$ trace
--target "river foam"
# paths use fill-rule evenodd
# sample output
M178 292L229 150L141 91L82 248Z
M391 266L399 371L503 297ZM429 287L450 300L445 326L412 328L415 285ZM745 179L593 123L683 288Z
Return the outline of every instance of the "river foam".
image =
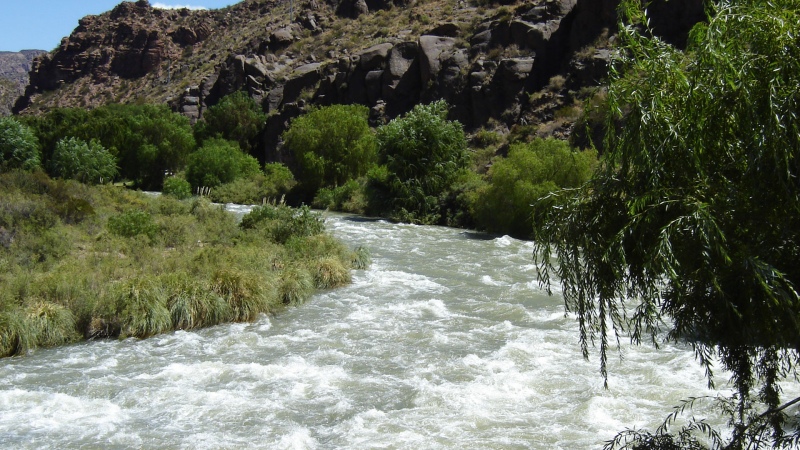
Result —
M619 355L611 353L609 388L604 389L596 354L587 361L582 357L574 316L565 315L560 296L549 297L536 282L531 243L437 227L422 227L331 215L328 228L353 247L364 245L372 251L374 263L368 271L354 271L353 285L317 294L307 303L273 317L263 316L253 323L223 325L194 332L179 331L145 340L103 341L37 351L30 356L0 360L0 448L85 448L436 449L595 449L625 427L654 428L680 399L711 394L690 349L674 345L632 347L623 342Z

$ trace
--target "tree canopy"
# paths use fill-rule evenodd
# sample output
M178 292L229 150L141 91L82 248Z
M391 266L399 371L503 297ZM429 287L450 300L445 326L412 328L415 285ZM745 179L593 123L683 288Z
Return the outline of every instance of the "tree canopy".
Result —
M8 117L4 118L0 118L0 171L5 171L11 169L15 169L32 170L40 166L40 160L38 142L34 133L30 128L22 124L13 118Z
M200 141L210 138L217 137L238 142L241 149L247 153L251 153L256 139L263 129L266 121L266 116L258 104L245 91L238 91L222 98L220 102L210 107L203 115L203 120L195 124L195 133Z
M646 13L637 1L623 1L625 22L620 34L620 55L613 67L606 107L608 114L602 164L591 181L579 189L561 192L565 206L545 211L536 231L538 261L542 267L542 280L549 285L553 276L560 278L567 309L578 314L584 354L588 354L590 342L599 342L602 374L606 376L606 354L615 336L629 335L635 343L648 337L655 342L664 330L668 339L689 341L713 383L714 364L730 372L735 393L728 404L733 430L729 439L709 432L707 442L713 448L751 448L771 439L773 444L790 446L797 434L782 432L789 418L781 405L779 380L795 376L800 350L800 195L800 44L800 4L793 0L734 0L719 2L711 11L709 22L693 28L685 53L649 36ZM636 448L704 448L692 434L668 435L666 426L654 435L635 431L622 435L612 445L627 443Z
M298 181L303 185L303 189L312 195L322 188L342 185L349 180L363 176L377 161L377 145L375 136L368 123L369 109L361 105L332 105L314 110L293 120L290 127L283 135L286 147L295 155L299 169Z
M382 168L371 175L371 208L373 212L390 214L412 222L435 223L440 219L441 210L438 196L449 188L463 169L468 165L467 143L463 128L459 122L447 120L448 104L441 100L427 105L417 105L413 110L378 129L379 159Z

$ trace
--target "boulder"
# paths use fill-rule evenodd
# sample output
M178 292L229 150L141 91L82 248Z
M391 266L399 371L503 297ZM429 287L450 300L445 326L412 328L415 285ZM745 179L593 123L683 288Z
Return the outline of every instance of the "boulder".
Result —
M384 67L389 53L394 45L390 43L381 43L368 48L360 52L356 55L359 59L360 68L365 71L371 71Z
M271 33L268 40L269 44L269 49L274 52L287 47L294 41L294 37L290 28L288 27L283 27Z
M296 68L284 85L283 94L283 104L292 103L296 101L304 90L310 89L314 89L320 80L320 73L321 63L309 63Z
M384 110L389 117L394 117L410 110L419 101L421 89L419 46L418 42L402 42L393 47L388 58L388 66L383 76L383 83L382 96L386 103Z
M424 86L436 79L441 69L441 58L442 54L449 51L455 47L456 41L454 38L424 35L419 37L420 59L421 79Z

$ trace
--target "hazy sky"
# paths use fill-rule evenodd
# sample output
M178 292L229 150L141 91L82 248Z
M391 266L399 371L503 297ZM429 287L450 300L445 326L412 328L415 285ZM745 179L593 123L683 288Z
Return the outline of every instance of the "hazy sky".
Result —
M17 51L25 49L38 49L50 51L59 45L62 38L69 35L78 25L78 20L86 15L103 13L112 9L123 0L0 0L0 51ZM238 3L240 0L149 0L152 6L178 7L183 6L187 7L215 9Z

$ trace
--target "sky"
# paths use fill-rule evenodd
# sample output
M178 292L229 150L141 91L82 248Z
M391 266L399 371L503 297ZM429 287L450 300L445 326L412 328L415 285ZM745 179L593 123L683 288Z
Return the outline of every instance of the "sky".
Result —
M78 25L79 19L87 15L97 15L112 9L123 0L0 0L0 51L17 51L28 49L52 50L60 44L62 38L69 35ZM182 7L215 9L238 3L239 0L150 0L151 5L157 7Z

